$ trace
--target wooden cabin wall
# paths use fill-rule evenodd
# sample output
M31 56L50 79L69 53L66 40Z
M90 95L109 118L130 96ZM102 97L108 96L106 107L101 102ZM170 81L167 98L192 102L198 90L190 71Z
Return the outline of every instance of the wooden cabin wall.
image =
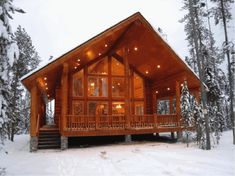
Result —
M153 112L153 106L152 91L152 85L153 85L151 81L145 80L144 86L145 86L144 90L145 92L145 96L144 94L145 98L145 114L152 114Z

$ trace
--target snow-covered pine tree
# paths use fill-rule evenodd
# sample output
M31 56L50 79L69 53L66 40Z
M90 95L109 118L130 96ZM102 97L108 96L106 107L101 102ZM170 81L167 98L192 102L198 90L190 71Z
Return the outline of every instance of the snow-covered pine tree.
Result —
M32 41L30 37L25 30L25 29L18 25L17 30L14 34L13 39L17 43L19 50L19 58L18 60L14 62L12 70L13 72L13 76L12 80L11 89L12 93L10 98L11 102L8 109L10 113L9 114L9 120L7 124L8 139L9 138L12 142L14 139L14 134L21 132L28 131L28 129L24 129L24 128L29 126L29 108L28 106L30 105L29 101L30 101L29 97L26 91L23 87L20 82L20 77L21 77L33 69L37 67L40 61L40 59L32 43ZM26 115L26 117L23 116ZM26 123L28 124L23 124Z
M7 109L10 103L10 99L12 92L11 94L10 86L12 82L12 67L15 61L18 58L19 54L18 48L16 43L12 39L12 32L11 27L9 23L9 19L12 19L11 13L18 12L23 13L23 10L17 8L12 5L12 0L1 0L0 3L0 137L2 141L5 137L6 133L6 125L9 120L9 114L7 111Z
M223 27L225 40L223 44L222 48L227 58L228 66L228 74L229 86L229 90L230 110L230 116L232 124L233 134L233 143L235 146L235 126L234 107L234 101L233 103L234 97L234 88L232 70L232 66L231 62L230 53L234 44L232 41L229 41L228 30L228 24L231 19L232 19L231 6L234 2L234 0L210 0L216 4L217 5L213 8L212 9L212 13L214 17L215 21L215 24L217 24L221 23Z
M204 8L205 4L206 3L203 3L199 0L189 0L187 1L183 1L184 6L183 7L184 10L187 10L187 15L186 13L182 20L180 21L185 23L185 30L187 38L189 45L190 56L189 61L192 60L196 63L196 70L199 75L199 77L201 81L201 99L203 107L203 108L206 112L207 106L207 100L205 87L203 84L205 77L204 68L207 63L209 63L208 58L205 57L205 53L209 53L207 51L206 43L203 38L206 38L208 34L208 30L205 28L202 17L204 12L202 9ZM206 149L210 150L210 138L209 119L208 114L204 114L205 118L207 146Z
M184 125L186 135L187 145L188 147L189 142L189 138L191 133L189 132L191 131L190 128L192 128L194 125L194 118L191 103L191 96L188 89L187 84L187 82L185 81L182 88L180 101L181 103L181 120L185 126Z

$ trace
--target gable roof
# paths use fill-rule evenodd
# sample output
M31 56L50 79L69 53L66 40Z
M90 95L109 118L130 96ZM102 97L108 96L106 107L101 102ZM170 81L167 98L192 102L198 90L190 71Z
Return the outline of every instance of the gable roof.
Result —
M76 66L78 69L89 62L105 55L106 53L115 51L119 55L123 55L123 47L128 48L128 58L129 64L136 68L137 71L144 74L146 70L150 73L144 76L152 80L160 81L178 74L184 74L184 77L190 78L192 83L188 86L195 87L199 86L199 80L197 76L193 71L179 56L161 36L139 12L138 12L120 22L85 42L59 57L50 61L46 64L32 71L21 78L21 80L27 89L29 90L38 78L48 77L51 83L50 88L53 89L56 85L56 80L60 77L63 63L68 62L70 70L74 70ZM156 65L162 65L161 69L166 71L156 70ZM133 47L138 47L138 52L133 51ZM81 60L79 67L76 61L77 59Z

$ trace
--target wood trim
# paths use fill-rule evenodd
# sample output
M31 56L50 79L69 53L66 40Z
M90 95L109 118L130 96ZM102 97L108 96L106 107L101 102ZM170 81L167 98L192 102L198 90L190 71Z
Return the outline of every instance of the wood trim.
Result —
M37 85L34 85L31 89L31 106L30 121L30 135L33 136L37 136L36 132L37 130L36 131L37 124L38 108L38 104L37 104L39 100L38 93L38 89Z
M181 113L180 106L180 83L176 81L175 85L176 89L175 87L176 91L176 107L177 121L180 122L180 117Z

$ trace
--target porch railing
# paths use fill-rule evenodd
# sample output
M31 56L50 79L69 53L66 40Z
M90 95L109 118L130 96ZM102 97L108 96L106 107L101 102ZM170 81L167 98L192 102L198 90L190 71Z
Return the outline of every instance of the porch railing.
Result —
M170 127L170 126L174 127L178 126L177 116L176 114L162 115L150 114L147 114L143 115L130 115L127 120L127 116L123 115L67 115L66 120L66 126L67 130L74 131L95 130L103 130L122 129L130 128L137 129L147 128Z

